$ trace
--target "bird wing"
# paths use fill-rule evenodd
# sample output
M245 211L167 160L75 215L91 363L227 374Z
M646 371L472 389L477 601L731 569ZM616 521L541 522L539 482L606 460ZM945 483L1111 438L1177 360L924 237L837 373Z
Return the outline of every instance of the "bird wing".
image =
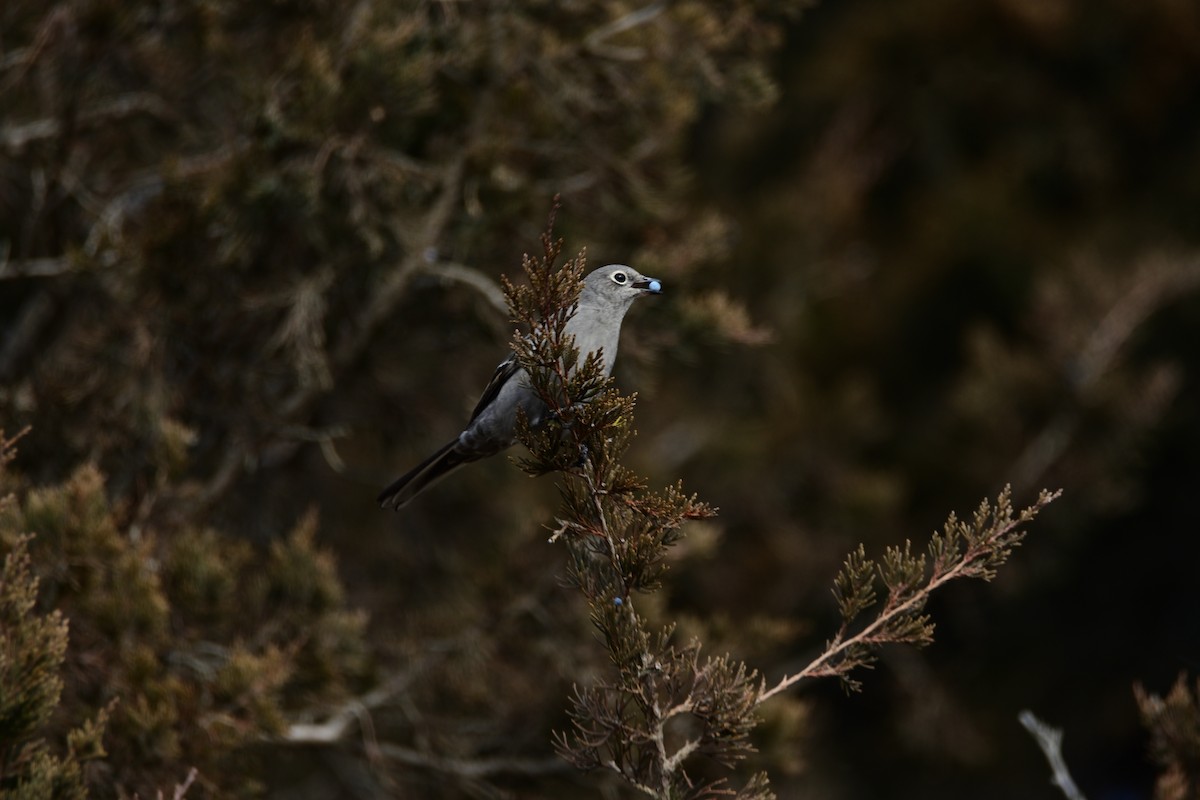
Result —
M470 421L474 421L479 415L497 396L503 387L521 368L515 354L499 364L471 414Z

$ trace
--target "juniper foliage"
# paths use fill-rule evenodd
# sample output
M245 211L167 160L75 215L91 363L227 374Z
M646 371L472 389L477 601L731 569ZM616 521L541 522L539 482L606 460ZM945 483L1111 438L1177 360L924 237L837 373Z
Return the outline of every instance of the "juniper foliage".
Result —
M7 798L160 796L163 787L174 786L174 797L247 796L261 792L259 760L266 737L283 732L288 711L341 697L368 669L363 638L365 615L347 609L332 558L315 545L316 515L310 513L262 552L210 529L175 528L162 522L141 527L109 502L105 475L85 464L62 484L32 488L15 475L0 475L0 488L17 487L0 501L0 552L5 558L0 584L0 791Z
M656 492L619 462L634 435L632 414L636 397L622 395L602 373L599 354L592 353L579 364L579 352L564 327L576 310L586 259L584 252L554 270L563 242L552 237L553 213L549 230L542 235L542 256L522 259L529 286L504 284L513 320L528 332L514 335L513 350L531 376L531 383L549 409L549 424L535 431L524 421L518 435L530 454L519 463L530 474L560 472L563 512L550 540L564 542L569 554L568 577L588 603L591 620L607 649L616 675L591 686L577 687L570 708L572 730L556 734L556 747L570 762L583 769L608 768L645 793L658 797L766 796L766 776L756 778L738 793L724 783L696 783L686 770L689 757L702 754L730 766L750 751L751 712L757 675L742 664L724 657L703 656L698 640L681 646L673 641L671 625L655 632L638 609L638 595L657 588L666 570L666 550L680 539L683 522L715 516L715 510L678 485Z
M489 494L484 466L415 515L403 545L358 487L437 443L420 434L459 415L442 406L475 390L496 317L473 288L520 254L514 239L559 189L584 222L569 231L595 254L616 252L689 292L639 320L640 347L672 354L649 372L633 352L621 354L653 408L638 407L644 447L664 475L688 474L689 486L721 485L722 519L691 530L671 569L687 569L705 536L718 556L672 601L683 641L696 630L710 650L735 652L773 675L789 668L795 650L765 643L746 617L778 615L804 630L841 558L862 538L871 557L1003 475L1018 496L1058 482L1077 490L1054 518L1060 546L1040 560L1037 579L1085 591L1099 573L1126 574L1128 537L1098 534L1109 526L1140 531L1140 550L1177 555L1154 569L1129 572L1130 589L1035 617L1017 599L997 610L1052 650L1073 630L1098 681L1152 673L1180 652L1196 652L1197 626L1169 623L1165 637L1145 619L1178 620L1177 595L1159 588L1189 585L1199 551L1194 528L1200 275L1195 219L1200 151L1198 3L955 3L825 3L797 22L783 16L806 2L449 3L432 0L257 4L92 0L62 3L0 2L0 425L33 424L19 466L33 484L60 488L84 461L98 465L121 535L152 534L160 563L209 571L163 588L189 636L228 643L258 613L237 589L257 577L256 550L236 540L282 535L310 502L340 524L339 556L359 602L377 610L370 645L387 670L412 673L379 740L473 758L542 757L563 690L544 683L596 671L577 662L571 609L553 604L551 549L529 545L527 514L534 481ZM972 794L980 780L1011 796L1043 780L1040 763L1027 772L927 768L972 757L971 737L938 734L981 713L996 718L1027 675L1005 668L1006 641L994 638L948 660L983 659L970 686L896 684L901 691L940 689L949 701L873 704L873 722L823 738L833 757L810 761L795 781L843 785L852 758L865 795ZM397 761L398 794L462 793L555 794L546 782L454 776L432 753L423 771ZM1065 719L1121 719L1129 693L1089 691L1063 696ZM758 740L782 795L783 760L803 751L790 731ZM57 562L41 535L29 545L44 593L54 589ZM920 768L900 776L869 758L903 749L921 753ZM1047 683L1074 681L1079 660L1039 658ZM1024 733L990 729L974 739L1000 751ZM97 706L73 702L67 668L64 713L82 720ZM1105 753L1129 747L1130 732L1107 726ZM87 627L72 615L69 657ZM514 610L539 609L536 631ZM177 782L188 763L159 767ZM1104 665L1139 662L1115 677Z
M1141 685L1135 686L1135 695L1143 723L1149 729L1151 736L1151 754L1161 771L1155 786L1155 800L1187 800L1200 796L1200 680L1192 688L1184 676L1180 676L1166 697L1149 693Z
M84 798L88 796L83 770L84 762L105 756L102 741L108 715L107 708L68 733L62 755L56 754L43 732L59 702L63 687L61 674L67 646L68 626L60 613L38 614L34 609L39 580L32 574L28 549L29 537L22 536L6 556L0 574L0 794L13 800Z
M1034 505L1014 513L1009 486L1004 487L994 504L985 499L967 522L951 512L941 531L932 534L925 553L913 553L911 541L906 540L903 547L889 546L878 563L868 558L862 545L850 553L836 579L833 590L842 619L838 632L827 644L825 651L805 669L763 692L762 700L806 677L837 676L849 692L861 690L861 683L851 674L859 667L870 668L877 660L879 647L890 643L923 646L933 641L934 626L924 608L931 593L953 579L974 578L990 581L1025 536L1024 526L1061 493L1042 490ZM878 605L880 584L884 590L882 606L868 623L862 623L863 614Z
M68 642L68 623L58 610L42 614L37 608L39 580L33 571L29 550L30 536L18 533L7 550L0 572L0 795L15 800L86 798L87 792L83 764L106 755L102 743L109 711L107 707L66 734L56 750L45 734L63 693L63 670ZM11 459L14 441L0 432L0 474ZM15 503L12 494L0 496L0 512ZM14 532L0 528L0 545Z
M659 588L666 571L666 551L682 537L684 522L714 517L716 510L676 485L657 492L619 462L635 433L632 419L636 396L623 396L603 374L598 352L583 358L565 328L576 309L587 258L583 252L555 269L563 241L552 236L556 204L537 259L526 254L521 262L528 285L503 282L512 320L521 328L513 335L513 349L548 410L549 423L535 430L522 418L517 436L530 453L517 461L531 475L559 472L562 512L549 540L567 546L569 582L580 591L614 668L614 675L575 689L570 708L571 730L555 734L556 749L579 769L609 769L644 793L657 798L772 797L766 775L758 773L738 789L725 778L699 780L691 766L700 755L731 768L754 750L751 738L760 704L806 678L837 676L849 690L861 688L852 672L872 665L885 644L925 645L932 641L933 625L924 609L931 592L955 578L991 579L1024 537L1024 527L1059 493L1043 491L1033 506L1014 513L1008 486L993 504L985 500L967 522L952 513L941 532L934 532L925 553L914 553L911 541L887 548L878 563L868 558L862 544L849 555L833 586L843 623L821 654L802 670L771 686L751 667L727 656L703 656L700 640L677 644L672 624L655 630L639 608L641 596ZM874 617L864 624L863 615L874 608Z

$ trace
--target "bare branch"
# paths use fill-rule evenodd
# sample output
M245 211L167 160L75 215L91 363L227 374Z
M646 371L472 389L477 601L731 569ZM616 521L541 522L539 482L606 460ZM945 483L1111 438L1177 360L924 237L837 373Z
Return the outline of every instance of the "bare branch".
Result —
M421 271L441 278L447 281L461 284L476 290L487 302L506 316L508 312L507 304L502 290L498 283L479 270L459 263L438 261L421 266Z
M566 772L571 767L559 758L542 758L536 759L515 757L459 758L441 756L389 743L383 743L379 745L379 753L387 759L409 766L419 767L465 779L474 780L502 775L515 775L536 776Z
M664 771L668 773L672 773L690 756L700 747L701 743L699 739L690 739L678 748L664 763Z
M645 52L642 48L609 46L604 46L608 39L621 33L649 22L665 11L668 3L660 1L651 4L608 23L594 30L585 38L584 46L589 52L617 60L635 61L645 57Z
M73 268L69 260L64 257L36 258L14 261L0 260L0 280L36 277L52 277L71 272Z
M172 800L184 800L187 793L197 779L199 773L196 767L192 767L189 771L184 781L173 788ZM158 800L164 800L164 795L161 789L157 793Z
M159 96L144 92L135 92L115 98L109 102L82 110L75 122L81 130L114 120L119 120L138 115L147 115L163 120L174 121L177 117L173 109ZM54 138L61 134L62 126L59 119L48 118L10 125L0 129L0 146L12 150L18 150L33 142Z
M469 629L440 642L426 642L423 648L424 655L408 665L407 669L395 675L385 683L359 697L351 699L340 706L322 723L302 722L292 723L282 737L282 742L289 744L327 744L339 741L348 734L352 723L356 721L365 726L369 724L371 712L389 705L405 692L418 676L430 669L447 656L471 646L479 634L478 629ZM505 611L504 617L514 615L517 603Z
M430 210L423 220L414 241L409 242L408 255L375 292L371 301L360 318L358 328L343 340L333 354L333 364L343 367L357 358L371 341L378 327L390 316L402 298L414 273L421 268L428 250L436 247L450 221L459 201L468 152L465 148L445 167L441 181L441 189ZM287 418L307 404L307 398L297 397L284 406L283 416Z
M1068 363L1068 378L1078 396L1087 397L1118 360L1123 349L1153 314L1170 301L1200 287L1200 260L1195 257L1175 259L1165 255L1157 255L1139 264L1131 276L1126 290L1119 292ZM1070 447L1077 433L1081 413L1077 404L1058 413L1032 438L1016 460L1010 471L1017 488L1027 488L1039 481L1041 477Z
M1061 730L1053 727L1040 720L1030 710L1022 710L1018 716L1018 720L1032 735L1048 761L1052 772L1051 783L1059 788L1068 800L1086 800L1085 796L1077 787L1069 771L1061 752L1063 734Z
M13 69L13 73L7 76L0 84L0 93L24 79L29 70L57 35L69 27L72 21L72 12L64 6L60 6L48 13L29 46L13 50L0 63L0 73Z

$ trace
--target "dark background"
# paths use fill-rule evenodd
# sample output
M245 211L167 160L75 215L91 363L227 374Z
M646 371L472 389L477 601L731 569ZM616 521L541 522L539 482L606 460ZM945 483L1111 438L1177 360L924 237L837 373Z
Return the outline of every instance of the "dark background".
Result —
M1200 7L1186 0L951 0L650 4L643 19L632 4L378 3L6 3L0 24L0 420L9 434L30 424L13 467L28 487L61 483L82 463L98 464L122 532L150 530L160 548L196 527L266 548L311 508L319 512L318 542L335 558L347 606L370 614L361 638L372 664L325 695L290 695L285 709L298 718L404 674L398 690L373 713L373 736L402 748L373 759L357 733L337 747L265 747L248 770L278 796L627 796L607 778L554 767L550 731L563 728L570 684L591 682L607 667L579 599L561 583L564 551L545 542L557 501L552 479L530 480L503 458L470 467L396 515L375 508L375 491L456 433L506 346L511 327L481 284L518 271L560 193L557 233L594 266L621 261L664 281L665 297L641 303L627 317L617 384L640 395L629 466L661 486L679 480L722 511L685 540L652 613L775 678L808 662L838 624L829 586L848 550L924 541L952 509L964 515L1009 482L1021 506L1044 487L1064 489L993 584L949 586L931 604L937 642L925 650L889 649L856 696L833 683L804 685L766 714L752 768L766 768L780 797L1058 797L1041 754L1015 718L1026 707L1065 731L1067 762L1091 799L1152 797L1155 774L1132 685L1162 693L1200 658L1196 490L1200 483ZM468 776L445 759L534 760L540 768ZM148 786L114 755L96 790ZM195 791L233 791L245 776L233 770ZM157 784L189 765L160 755Z

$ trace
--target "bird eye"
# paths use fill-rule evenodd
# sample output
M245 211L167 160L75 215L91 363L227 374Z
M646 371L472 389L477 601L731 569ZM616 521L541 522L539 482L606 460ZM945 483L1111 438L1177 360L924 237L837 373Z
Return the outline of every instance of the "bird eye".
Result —
M628 278L626 273L618 271L614 273L611 277L613 281L619 285L626 285Z

